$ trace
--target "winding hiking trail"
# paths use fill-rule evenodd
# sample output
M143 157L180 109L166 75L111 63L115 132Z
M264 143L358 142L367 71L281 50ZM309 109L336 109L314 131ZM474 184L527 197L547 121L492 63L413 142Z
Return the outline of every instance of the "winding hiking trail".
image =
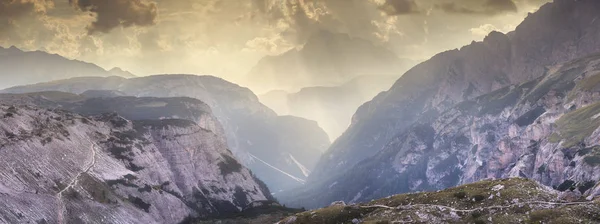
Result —
M578 205L586 205L590 204L595 203L594 201L584 202L555 202L533 201L529 201L527 202L520 202L509 205L501 206L500 205L484 207L469 209L459 209L452 207L443 205L427 204L401 205L402 206L393 207L382 205L360 206L362 208L373 209L371 208L382 209L399 210L399 214L400 213L410 210L417 209L425 207L435 208L441 211L459 212L466 213L488 210L498 209L500 210L515 207L520 207L530 205L545 205L557 207L563 206ZM416 223L410 216L406 216L411 220L397 221L393 223Z
M502 206L498 205L494 206L483 207L471 209L459 209L448 206L431 204L423 204L403 205L396 207L392 207L383 205L361 206L359 207L364 208L378 208L389 209L406 210L415 209L418 207L433 207L437 208L441 210L449 210L455 212L472 212L485 210L498 209L502 209L521 206L530 205L543 205L558 206L581 205L585 205L595 203L594 201L584 202L563 202L565 203L557 202L531 201L527 202L520 202L509 205Z
M77 183L78 180L81 175L88 172L95 166L96 162L96 149L97 145L95 143L88 139L89 143L91 144L90 148L91 152L91 160L90 162L83 171L78 173L69 183L68 185L56 194L59 204L58 217L57 219L59 224L63 224L64 222L64 215L65 207L64 202L62 197L64 192L65 192L69 189L74 187Z

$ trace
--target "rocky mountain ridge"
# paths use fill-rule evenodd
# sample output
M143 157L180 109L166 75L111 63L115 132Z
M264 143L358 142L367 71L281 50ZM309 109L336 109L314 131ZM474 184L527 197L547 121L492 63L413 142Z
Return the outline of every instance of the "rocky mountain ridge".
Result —
M1 92L14 94L51 91L58 91L78 94L113 95L124 95L142 97L188 97L198 99L210 106L215 116L223 127L229 148L241 162L255 172L257 176L267 183L274 193L302 185L323 151L328 147L330 142L326 134L314 121L288 116L280 116L259 102L258 97L248 89L212 76L178 75L159 75L153 76L129 79L114 77L89 77L68 79L33 85L9 88Z
M396 193L440 189L492 177L527 176L550 186L568 183L596 186L597 176L593 158L584 159L594 154L594 146L598 144L594 117L595 83L585 79L595 80L598 57L588 55L600 52L600 44L596 38L600 32L594 24L600 11L600 2L588 0L558 0L541 8L538 12L529 15L516 31L508 34L493 32L482 42L475 42L460 49L442 53L415 67L398 80L390 90L377 96L374 100L363 105L354 116L352 125L327 151L310 177L308 187L287 199L308 207L325 205L332 201L363 201ZM582 118L590 124L574 128L566 124ZM327 198L314 192L332 191ZM587 89L575 88L579 85L592 85ZM463 107L474 113L458 112ZM596 190L586 189L588 194L595 194ZM558 142L576 142L575 146Z
M0 174L3 180L0 184L0 222L13 223L178 223L193 217L214 217L224 213L239 212L255 201L273 200L265 184L254 177L252 173L237 161L228 149L223 137L210 130L210 125L179 119L147 120L131 121L115 114L106 114L90 117L86 117L59 109L45 109L33 106L1 105L2 117L0 139L0 159L5 166L0 167ZM205 116L212 117L210 110L205 110Z
M375 99L365 104L358 109L348 130L332 145L316 169L314 178L319 179L337 174L360 161L377 153L394 137L402 132L420 118L432 114L439 114L459 103L510 85L516 85L543 76L549 66L556 65L595 53L600 52L600 44L596 38L600 32L594 24L598 22L597 17L600 7L599 2L591 0L576 1L572 0L558 0L543 6L536 12L530 15L512 32L507 35L497 32L490 33L483 42L475 42L458 50L454 50L438 54L429 60L414 67L401 77L390 90L378 95Z
M600 83L600 56L594 55L551 68L545 76L522 84L506 87L474 99L465 101L433 118L424 118L416 122L404 133L397 136L376 155L358 164L337 178L318 183L322 186L306 191L317 192L324 186L328 186L331 193L326 200L365 201L396 193L441 189L489 178L525 177L556 188L582 186L580 194L594 196L600 193L599 147L600 132L599 107L600 95L597 87ZM293 199L307 203L326 203L304 191L302 199ZM375 173L379 175L365 175Z

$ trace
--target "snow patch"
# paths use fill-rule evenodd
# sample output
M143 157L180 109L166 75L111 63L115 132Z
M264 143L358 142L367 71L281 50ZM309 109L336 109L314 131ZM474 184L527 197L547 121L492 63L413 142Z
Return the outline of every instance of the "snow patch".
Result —
M290 174L268 163L252 154L250 154L251 157L263 163L271 168L272 168L281 173L293 179L294 180L299 182L303 184L305 183L305 180L301 179Z
M308 169L306 167L293 157L293 155L289 154L289 156L291 159L298 167L301 171L305 177L307 177L309 176L311 171Z
M362 189L362 190L358 192L350 202L351 203L356 203L362 196L362 191L363 193L366 189L370 188L368 186Z
M599 113L595 115L590 119L594 120L600 117L600 113Z
M337 185L338 182L337 181L328 186L329 190L330 189L334 186Z
M496 185L492 187L492 191L499 191L503 189L504 189L504 185L498 184L500 185Z

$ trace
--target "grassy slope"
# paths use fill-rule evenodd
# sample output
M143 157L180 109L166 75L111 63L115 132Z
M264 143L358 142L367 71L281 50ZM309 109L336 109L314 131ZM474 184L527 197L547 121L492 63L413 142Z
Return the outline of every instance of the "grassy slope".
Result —
M341 205L336 205L316 210L300 213L285 219L281 223L307 224L350 223L354 221L361 221L361 223L400 223L404 222L419 223L540 223L600 223L600 201L563 202L558 200L555 192L539 185L533 181L519 178L514 179L488 180L435 192L404 194L389 197L362 204L345 206Z

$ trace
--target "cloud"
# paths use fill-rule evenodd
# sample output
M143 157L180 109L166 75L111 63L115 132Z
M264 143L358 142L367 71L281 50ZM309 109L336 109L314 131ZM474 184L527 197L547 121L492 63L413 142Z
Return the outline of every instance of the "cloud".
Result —
M503 13L517 13L518 9L515 3L511 0L487 0L481 5L460 5L455 2L449 2L436 5L436 8L443 11L447 13L458 14L475 14L492 16L497 15Z
M391 16L400 15L410 14L414 13L418 13L419 11L418 7L414 0L386 0L384 4L380 6L379 7L380 10Z
M511 12L518 12L517 7L515 3L511 0L489 0L484 4L484 8L486 12L494 14L498 13Z
M148 3L141 0L69 0L70 3L77 9L84 12L90 12L96 14L96 20L91 23L87 28L90 35L96 32L108 33L113 29L118 27L143 26L149 26L155 24L158 13L158 9L156 4L152 2Z
M468 31L472 32L470 33L476 36L482 36L484 37L493 31L498 31L499 29L495 26L491 24L485 24L475 28L472 28Z
M36 18L40 15L42 15L46 12L47 8L51 8L53 6L53 2L49 0L0 0L0 35L7 35L14 28L19 26L19 20L24 19L31 19Z

